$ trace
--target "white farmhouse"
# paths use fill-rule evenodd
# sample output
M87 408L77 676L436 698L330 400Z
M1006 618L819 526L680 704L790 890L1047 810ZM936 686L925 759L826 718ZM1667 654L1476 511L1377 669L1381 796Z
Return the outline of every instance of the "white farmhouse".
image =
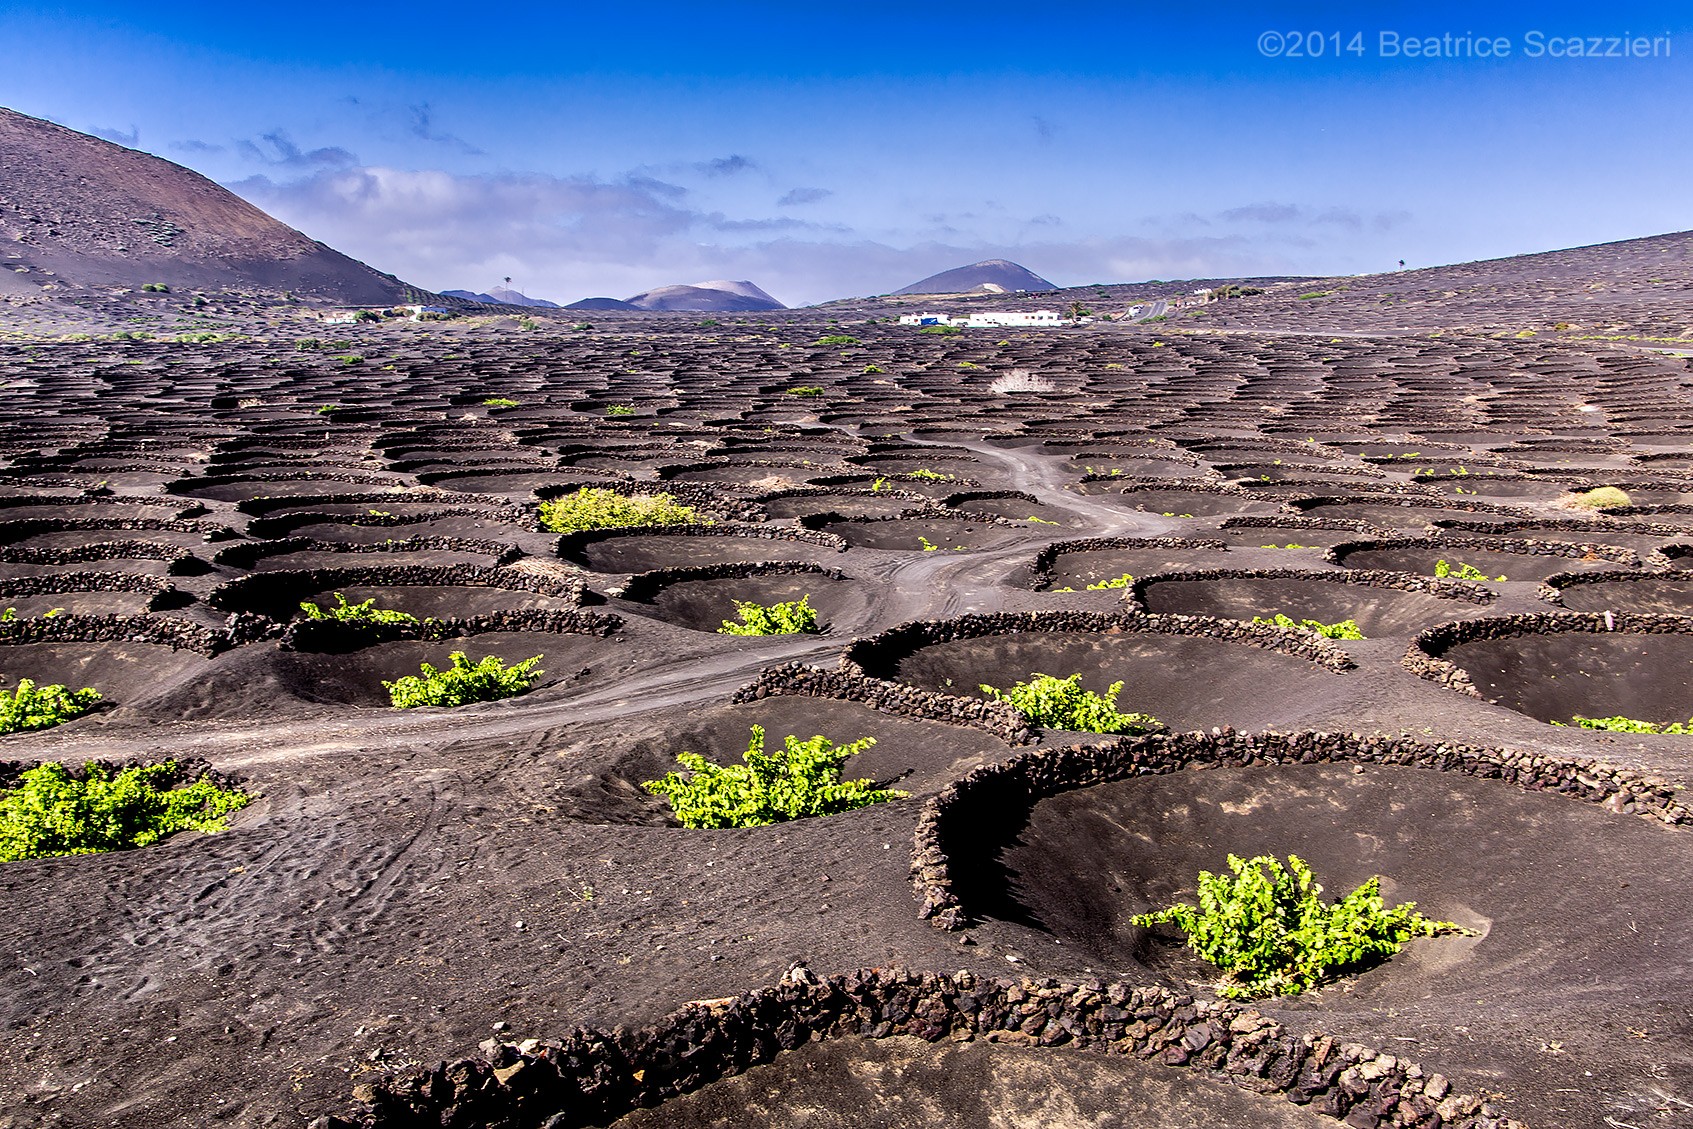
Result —
M1059 313L1051 310L1032 311L985 311L971 314L964 323L968 328L1043 328L1064 326L1071 323Z

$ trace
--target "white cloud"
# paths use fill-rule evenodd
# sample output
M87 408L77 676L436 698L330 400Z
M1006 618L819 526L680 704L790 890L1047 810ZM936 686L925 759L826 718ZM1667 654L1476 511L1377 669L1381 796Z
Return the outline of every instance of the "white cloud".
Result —
M892 291L937 271L990 257L1008 257L1061 284L1158 278L1241 276L1285 271L1272 245L1237 234L1059 240L1053 217L1038 216L1026 227L1044 236L1006 246L939 223L928 230L945 235L898 246L841 227L789 218L732 217L691 207L689 190L641 175L615 179L516 173L472 175L336 164L344 150L300 151L280 135L267 135L271 165L291 169L320 166L292 180L255 175L230 187L313 237L424 287L483 289L509 274L524 292L562 302L593 295L624 297L654 286L710 278L747 278L792 305Z

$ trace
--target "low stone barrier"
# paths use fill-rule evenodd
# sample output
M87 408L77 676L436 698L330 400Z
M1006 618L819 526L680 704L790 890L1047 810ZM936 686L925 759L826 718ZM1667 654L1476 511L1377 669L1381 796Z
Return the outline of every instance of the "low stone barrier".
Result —
M884 967L821 978L798 964L775 985L725 999L691 1002L651 1027L607 1031L579 1027L558 1041L484 1042L479 1054L354 1087L358 1109L313 1120L308 1129L563 1129L602 1124L745 1071L813 1041L904 1036L934 1042L975 1040L1131 1057L1288 1100L1360 1129L1527 1129L1478 1096L1454 1092L1449 1080L1404 1058L1319 1033L1298 1033L1244 1005L1207 1001L1161 987L1138 987L1119 982L991 978L964 971L951 975Z
M29 617L0 622L0 645L20 645L42 643L99 643L128 642L167 646L175 650L189 650L209 657L234 645L230 632L174 619L147 614L132 616L104 615L98 616L63 614L50 617Z
M28 518L0 522L0 545L13 545L19 541L45 534L82 531L140 532L151 531L199 534L208 542L237 538L239 534L231 528L178 519L128 518Z
M111 592L116 591L146 593L150 596L146 610L151 611L177 589L168 580L148 574L101 572L61 572L48 574L18 576L0 579L0 602L13 598L81 592Z

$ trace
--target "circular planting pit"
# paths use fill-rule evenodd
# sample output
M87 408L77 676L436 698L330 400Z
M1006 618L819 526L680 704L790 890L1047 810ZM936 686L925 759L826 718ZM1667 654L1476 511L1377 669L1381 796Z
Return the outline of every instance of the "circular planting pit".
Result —
M1356 540L1362 536L1376 536L1380 531L1366 527L1362 528L1345 527L1341 528L1309 527L1297 524L1300 519L1291 519L1290 523L1241 526L1229 524L1241 519L1227 519L1217 534L1233 548L1244 549L1270 548L1298 550L1303 549L1325 550L1343 542ZM1362 527L1366 523L1354 523Z
M376 520L367 514L363 519L327 520L323 514L302 514L287 518L264 519L250 523L249 530L254 536L280 539L296 537L358 545L374 545L389 541L423 537L457 537L506 541L522 532L519 528L494 515L452 515L397 522Z
M1255 498L1244 491L1237 492L1221 488L1215 493L1189 489L1131 486L1118 491L1112 490L1107 493L1116 493L1133 508L1149 513L1175 517L1205 517L1241 514L1265 514L1275 511L1279 502Z
M1258 647L1202 635L1157 634L1130 630L1113 633L1102 631L1011 631L920 646L886 666L887 654L865 673L933 691L970 698L986 698L978 688L982 683L1005 690L1039 672L1061 678L1080 673L1083 689L1102 694L1117 680L1126 684L1116 700L1119 711L1150 714L1169 727L1182 730L1223 725L1252 729L1287 723L1339 693L1336 675L1307 660Z
M1441 520L1466 521L1486 521L1491 511L1445 508L1432 505L1400 505L1389 502L1353 501L1342 498L1335 498L1295 504L1300 513L1309 517L1361 521L1380 528L1409 531L1420 531L1427 526ZM1501 522L1528 516L1522 510L1497 514Z
M395 475L350 474L344 477L263 478L232 475L198 479L180 480L172 486L170 493L184 497L226 502L244 502L257 499L277 500L294 499L304 506L315 497L342 494L354 487L374 488L409 485L404 478Z
M1555 603L1571 611L1586 612L1620 611L1685 616L1693 615L1693 575L1682 571L1669 573L1637 573L1609 572L1584 575L1559 574L1548 578L1546 583L1556 597Z
M1106 454L1078 455L1065 465L1065 469L1074 474L1106 476L1099 481L1108 481L1114 475L1178 479L1201 478L1209 475L1206 466L1179 460L1175 457L1165 458Z
M884 1129L891 1126L921 1126L925 1129L980 1129L987 1126L1026 1127L1136 1126L1140 1129L1190 1129L1197 1124L1219 1129L1287 1129L1336 1125L1311 1107L1295 1105L1278 1096L1255 1094L1217 1079L1130 1058L983 1041L930 1043L907 1035L876 1040L853 1038L813 1042L748 1071L611 1122L618 1129L724 1129L755 1124L773 1129Z
M1687 675L1693 664L1693 635L1674 628L1693 629L1693 622L1658 616L1657 631L1632 630L1629 615L1608 613L1479 620L1456 625L1450 634L1436 627L1418 638L1419 648L1456 669L1481 697L1541 721L1567 723L1576 715L1599 718L1618 716L1654 723L1685 722L1693 715L1693 682Z
M726 620L739 623L736 601L766 606L805 598L817 614L819 630L827 632L832 622L843 613L855 618L864 612L872 597L864 586L833 571L805 562L712 566L696 569L662 570L636 576L622 589L621 596L637 605L631 610L693 630L717 633Z
M876 490L879 482L882 488L903 491L937 501L975 485L974 480L963 478L949 478L937 480L868 474L859 475L822 474L810 479L811 484L826 487L844 487L856 490Z
M1461 497L1475 497L1488 500L1508 502L1539 502L1550 501L1569 493L1571 488L1570 484L1541 478L1512 476L1478 471L1467 475L1447 475L1419 476L1415 482L1440 494Z
M1079 523L1075 515L1065 510L1041 503L1032 495L1019 492L966 492L947 497L942 504L957 511L1003 518L1016 524L1034 527L1074 525Z
M841 537L850 547L906 552L927 550L924 541L937 547L935 551L986 548L1013 540L1020 531L994 524L960 518L948 519L937 515L906 518L846 520L831 522L822 527L822 531Z
M772 520L788 520L831 515L842 517L894 517L923 504L927 499L886 495L820 492L815 494L791 494L759 500L759 503Z
M399 611L422 618L464 619L476 615L528 610L568 610L580 606L580 583L574 579L471 566L373 566L256 573L221 586L211 593L207 602L223 610L257 613L282 622L302 617L301 602L311 601L326 609L335 606L336 592L355 604L373 598L377 609Z
M1643 530L1616 523L1571 519L1567 522L1521 522L1455 521L1449 519L1436 523L1436 528L1455 536L1496 535L1529 540L1602 545L1631 550L1642 555L1660 546L1665 537L1679 535L1679 530L1672 526L1660 525Z
M1437 593L1429 583L1395 574L1381 578L1359 578L1343 573L1307 571L1291 573L1279 571L1230 576L1176 573L1147 576L1136 581L1131 590L1145 611L1247 620L1283 614L1297 621L1317 620L1326 624L1354 620L1366 637L1413 633L1429 625L1467 614L1482 615L1484 605L1472 600L1492 597L1481 585L1452 585ZM1407 581L1422 590L1408 590L1397 585Z
M592 571L604 573L643 573L659 569L696 567L716 564L814 560L831 556L839 549L836 539L811 533L809 540L796 537L769 537L703 527L692 534L647 527L636 530L609 530L568 534L559 539L558 556Z
M759 490L778 490L802 485L821 470L828 471L815 465L773 464L759 464L753 465L729 463L660 468L659 477L668 482L731 486Z
M1498 538L1434 538L1344 542L1328 550L1327 559L1346 568L1407 572L1432 576L1443 559L1450 570L1466 564L1480 571L1489 580L1542 581L1556 572L1610 569L1638 563L1638 558L1629 550L1586 543L1558 543Z
M1585 1064L1627 1062L1639 1072L1654 1055L1631 1044L1624 1027L1653 1029L1687 988L1668 979L1651 938L1684 935L1693 915L1674 878L1693 862L1690 837L1555 796L1523 792L1499 783L1416 769L1296 766L1173 774L1070 792L1038 803L1002 857L1012 918L1036 922L1053 936L1116 968L1142 966L1174 983L1208 980L1215 972L1188 953L1128 922L1133 914L1195 896L1193 880L1200 869L1222 870L1226 855L1298 854L1334 897L1380 873L1388 903L1412 900L1429 916L1457 922L1483 935L1417 939L1389 961L1352 979L1344 995L1331 991L1276 1004L1366 1041L1394 1032L1419 1036L1418 1054L1446 1069L1485 1065L1514 1099L1545 1088L1542 1038L1582 1031ZM1592 923L1616 919L1622 898L1632 929L1594 929Z
M856 702L800 695L773 695L766 698L699 711L682 722L641 737L615 753L609 765L598 759L595 771L578 773L561 783L556 803L562 816L591 823L673 825L665 802L642 789L641 784L679 768L676 756L683 751L695 752L718 764L740 764L754 724L765 728L767 748L777 748L789 734L805 739L820 734L841 746L869 736L877 742L844 764L842 779L869 778L912 793L931 791L976 766L1005 757L1010 747L981 729L895 715Z
M463 651L472 664L491 654L512 665L540 654L538 668L545 673L519 699L551 698L626 664L628 651L619 641L591 635L528 631L481 633L438 641L404 640L377 643L347 651L277 651L271 664L278 684L273 691L316 704L392 709L382 682L418 674L424 661L442 670L451 665L450 654Z
M216 538L234 536L213 525L194 525L178 523L189 528L151 528L151 521L127 522L120 521L84 523L72 519L61 521L40 520L0 524L0 544L23 549L81 549L87 546L119 541L140 541L193 552Z
M1155 539L1099 539L1060 543L1049 547L1037 556L1031 570L1032 584L1038 591L1086 590L1088 586L1117 580L1125 574L1138 576L1196 567L1221 567L1226 561L1226 547L1222 541L1159 538Z

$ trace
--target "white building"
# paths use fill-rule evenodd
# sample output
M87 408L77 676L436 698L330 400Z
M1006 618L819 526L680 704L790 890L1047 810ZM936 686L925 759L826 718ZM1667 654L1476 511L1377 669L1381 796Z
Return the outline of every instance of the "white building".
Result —
M1056 311L1049 310L1027 311L985 311L972 314L962 323L971 328L1034 328L1055 327L1071 324Z
M946 325L973 328L1039 328L1064 326L1072 323L1055 310L1034 311L981 311L962 317L928 313L901 315L899 324L917 326Z

